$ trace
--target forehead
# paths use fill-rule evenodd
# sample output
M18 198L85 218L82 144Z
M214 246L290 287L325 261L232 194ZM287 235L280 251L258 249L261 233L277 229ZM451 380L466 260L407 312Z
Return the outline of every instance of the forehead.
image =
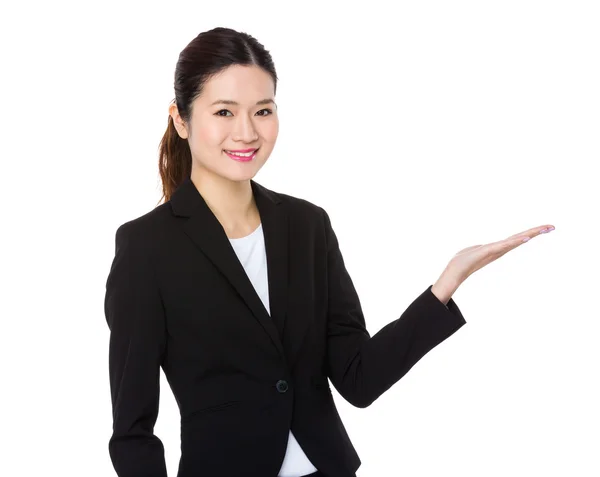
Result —
M258 66L247 66L235 65L227 68L211 78L205 83L202 95L197 99L207 106L218 100L229 100L237 102L243 105L254 105L257 101L274 96L274 84L270 75Z

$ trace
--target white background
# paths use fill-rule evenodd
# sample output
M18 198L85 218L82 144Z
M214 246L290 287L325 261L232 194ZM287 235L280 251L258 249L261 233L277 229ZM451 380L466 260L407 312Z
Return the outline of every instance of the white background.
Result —
M2 179L2 437L1 476L114 476L107 448L112 426L108 372L108 329L103 312L104 287L114 251L114 234L119 224L150 211L160 198L156 149L166 127L177 55L199 32L224 25L253 35L272 53L280 80L277 95L281 131L274 152L255 180L271 189L309 200L328 210L372 334L400 316L413 299L435 281L453 255L466 246L499 240L536 225L553 224L557 230L529 241L471 276L453 295L468 324L429 353L410 372L366 410L353 407L334 391L337 406L362 461L358 477L401 476L599 476L600 436L598 227L600 140L600 18L597 1L538 1L302 2L255 2L9 2L0 10ZM163 374L160 411L155 431L165 445L169 475L175 477L179 458L179 413Z

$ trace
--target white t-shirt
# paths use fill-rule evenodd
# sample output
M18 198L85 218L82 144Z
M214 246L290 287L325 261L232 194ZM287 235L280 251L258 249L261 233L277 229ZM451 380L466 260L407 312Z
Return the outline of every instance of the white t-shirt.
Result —
M240 262L269 314L270 314L266 253L262 225L261 223L249 236L229 240ZM313 465L306 455L290 430L286 452L278 477L295 477L302 476L316 472L317 468Z

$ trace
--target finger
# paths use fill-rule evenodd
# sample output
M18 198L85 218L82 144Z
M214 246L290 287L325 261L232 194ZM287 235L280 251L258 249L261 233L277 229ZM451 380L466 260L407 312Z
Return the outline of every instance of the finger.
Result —
M511 250L525 243L523 240L527 235L517 234L506 239L499 241L490 243L484 246L482 251L483 251L485 255L491 255L498 258L506 253Z
M459 255L476 249L480 249L477 252L482 256L489 256L494 260L502 256L509 251L525 243L531 238L540 234L544 230L551 227L554 228L554 225L545 225L532 228L509 237L503 240L482 245L475 245L461 250L456 254Z
M507 238L507 240L511 240L511 239L520 237L525 238L523 237L527 236L531 238L534 236L539 235L541 231L550 227L554 227L551 225L543 225L545 226L540 226L529 229L519 233L513 235Z

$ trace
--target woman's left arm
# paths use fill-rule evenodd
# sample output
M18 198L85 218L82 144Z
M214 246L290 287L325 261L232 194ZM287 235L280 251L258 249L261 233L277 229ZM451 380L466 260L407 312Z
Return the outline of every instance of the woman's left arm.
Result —
M367 330L359 298L343 260L338 241L327 213L322 208L327 245L328 312L327 331L328 375L333 385L344 399L354 406L362 408L367 407L401 378L427 353L462 327L467 322L451 296L465 279L476 271L524 242L524 237L528 239L551 227L537 227L492 244L469 247L455 255L437 281L425 289L409 306L399 318L389 323L371 337Z

